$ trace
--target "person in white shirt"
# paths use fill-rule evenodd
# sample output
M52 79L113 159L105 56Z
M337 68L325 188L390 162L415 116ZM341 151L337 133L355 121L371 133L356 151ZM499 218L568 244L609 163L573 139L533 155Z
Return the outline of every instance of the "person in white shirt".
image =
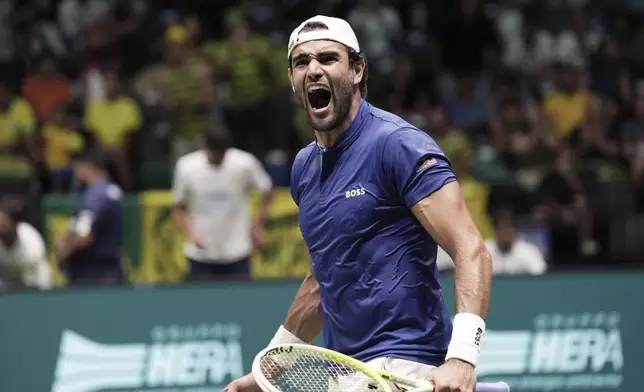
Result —
M190 280L250 279L250 257L254 247L262 247L264 243L263 227L271 198L272 181L259 160L249 153L232 147L230 137L221 131L209 130L205 136L205 148L183 156L176 163L172 190L175 201L174 220L186 238L184 253L190 265ZM254 223L250 215L250 194L254 190L264 195Z
M547 265L541 252L537 246L529 242L517 237L517 232L515 222L513 215L510 211L502 211L494 216L496 238L484 241L492 257L493 271L494 275L517 275L521 274L538 275L545 273L547 269Z
M31 288L43 290L51 289L53 285L53 275L46 257L45 245L42 237L36 229L28 223L20 221L18 209L9 202L3 201L0 205L0 290L9 290L23 288Z

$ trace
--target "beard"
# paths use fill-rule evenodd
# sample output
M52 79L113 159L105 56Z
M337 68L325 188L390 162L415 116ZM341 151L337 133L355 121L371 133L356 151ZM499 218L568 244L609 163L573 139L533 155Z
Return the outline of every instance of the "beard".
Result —
M298 95L300 102L307 111L307 119L309 124L315 131L322 132L329 132L339 127L344 123L348 116L350 111L355 87L349 76L341 80L335 85L331 86L331 98L329 104L331 107L331 113L324 118L319 117L314 114L311 106L304 85Z

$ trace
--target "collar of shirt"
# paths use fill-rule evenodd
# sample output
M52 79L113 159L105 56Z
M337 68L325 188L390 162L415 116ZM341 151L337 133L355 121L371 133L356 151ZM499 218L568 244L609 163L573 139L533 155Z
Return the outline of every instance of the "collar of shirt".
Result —
M88 186L86 189L87 192L90 192L89 191L103 186L108 183L108 179L104 179Z
M326 153L330 153L339 154L345 150L357 139L364 127L369 109L369 104L364 100L362 100L359 106L358 110L354 119L346 130L342 132L334 144L326 149L322 147L316 142L317 145L320 150Z

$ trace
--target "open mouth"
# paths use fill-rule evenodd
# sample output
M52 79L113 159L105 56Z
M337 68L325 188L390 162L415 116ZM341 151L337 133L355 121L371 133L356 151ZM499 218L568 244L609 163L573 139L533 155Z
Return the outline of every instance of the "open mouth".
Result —
M328 107L331 101L331 94L330 90L325 87L321 86L310 86L307 91L307 96L309 103L313 109L317 110L322 109Z

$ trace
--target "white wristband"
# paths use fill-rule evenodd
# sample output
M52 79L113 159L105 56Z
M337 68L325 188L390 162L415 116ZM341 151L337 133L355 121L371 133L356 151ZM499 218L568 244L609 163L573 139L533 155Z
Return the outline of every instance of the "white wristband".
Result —
M300 339L281 325L277 331L275 335L269 344L271 346L281 344L305 344L307 343Z
M467 362L475 366L477 365L481 342L485 332L485 321L478 315L470 313L458 313L454 318L452 336L447 352L446 359L456 358Z

